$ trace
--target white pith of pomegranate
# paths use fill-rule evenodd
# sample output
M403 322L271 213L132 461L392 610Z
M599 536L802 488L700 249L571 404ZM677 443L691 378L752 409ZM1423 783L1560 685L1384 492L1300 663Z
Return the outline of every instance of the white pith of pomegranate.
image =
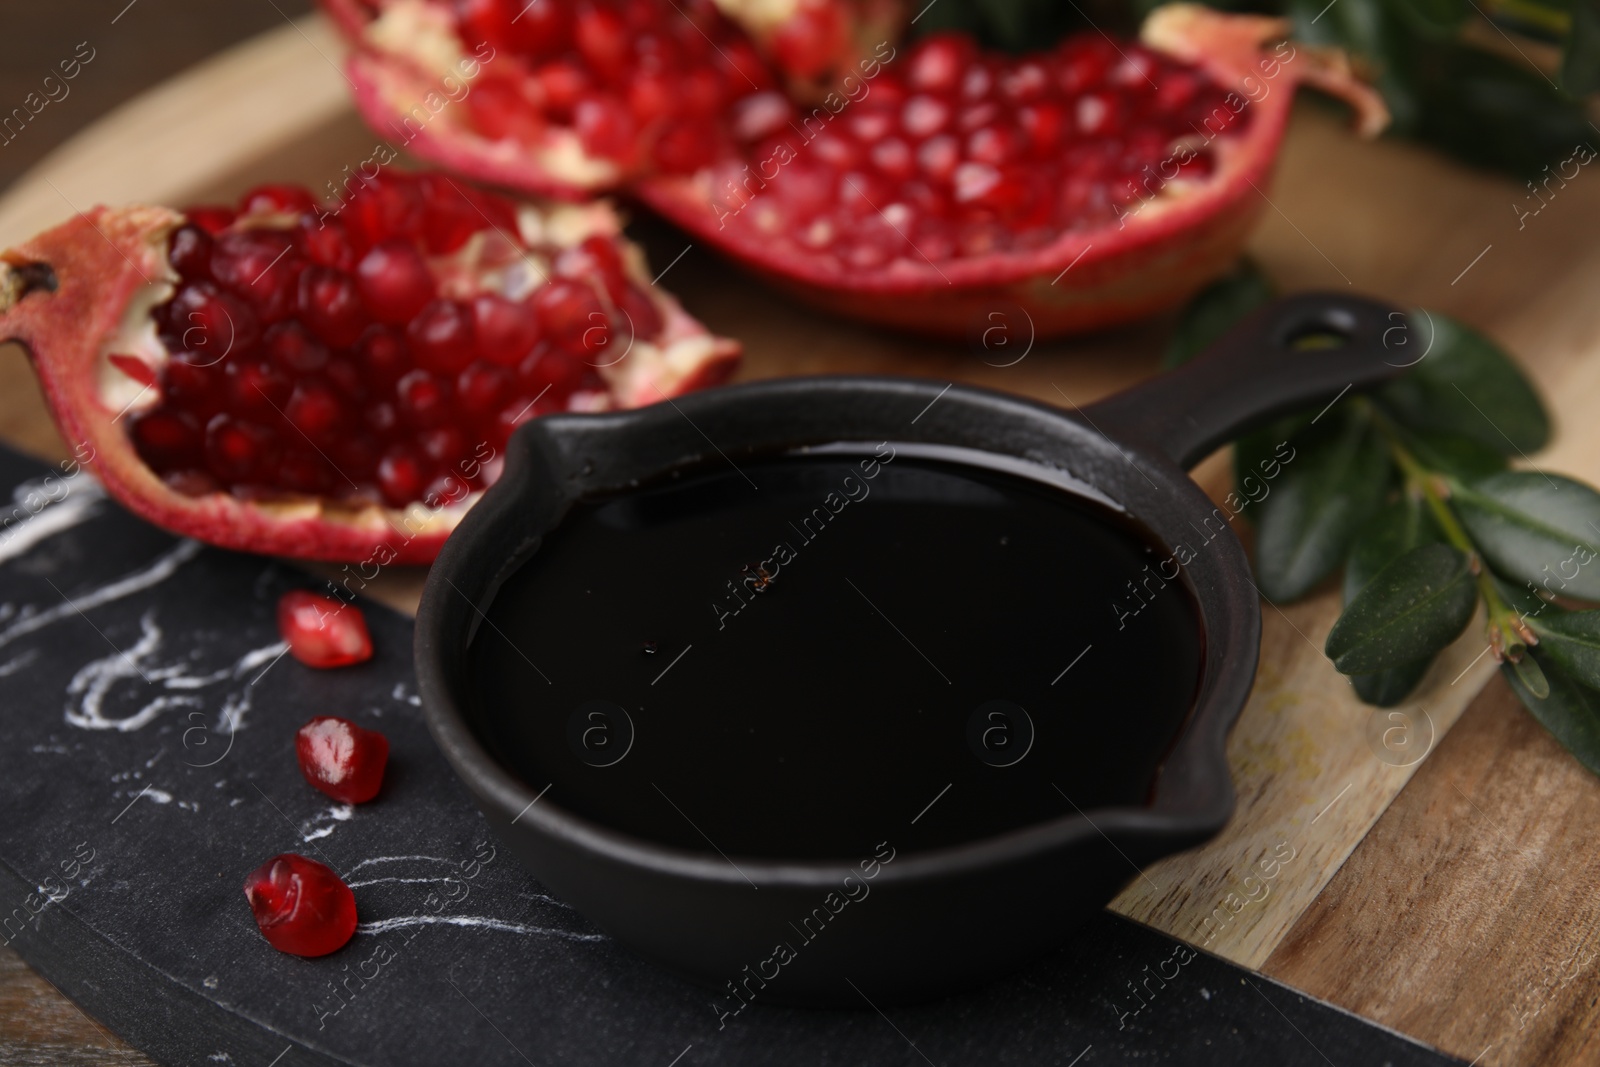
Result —
M1028 308L1040 336L1098 327L1181 300L1231 264L1259 213L1296 85L1309 82L1355 103L1367 133L1386 120L1381 100L1352 76L1342 57L1287 43L1285 20L1223 14L1185 3L1156 10L1136 43L1084 32L1038 54L1018 57L984 53L959 35L933 35L913 43L879 42L821 103L796 103L746 34L707 0L542 0L536 27L512 0L324 0L356 45L348 66L362 112L378 129L392 128L446 74L456 78L464 96L403 130L409 150L463 172L530 190L573 196L621 186L691 233L811 300L857 316L931 333L961 333L1001 300ZM772 33L803 21L804 3L728 3L772 52ZM838 51L837 33L818 31L817 57ZM759 31L775 10L779 30Z
M92 448L100 478L124 503L162 526L228 547L309 558L425 562L500 470L507 439L516 426L543 413L638 406L718 381L733 369L739 347L709 333L651 281L641 253L621 236L619 219L605 202L538 207L475 190L445 176L385 170L342 202L319 206L296 186L264 186L247 195L239 208L93 210L4 254L0 282L0 334L27 344L63 434Z

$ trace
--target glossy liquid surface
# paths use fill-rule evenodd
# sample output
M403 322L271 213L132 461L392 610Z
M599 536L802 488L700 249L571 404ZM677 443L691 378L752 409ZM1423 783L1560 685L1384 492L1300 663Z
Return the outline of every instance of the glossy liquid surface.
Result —
M1162 554L1115 512L1087 498L1011 473L935 458L909 445L851 446L698 470L617 498L582 504L500 588L471 644L476 727L498 760L560 807L605 826L659 843L730 856L858 859L887 839L900 851L953 845L1106 805L1145 803L1159 764L1191 708L1203 655L1197 615L1186 588L1150 578ZM1135 599L1129 581L1151 590Z

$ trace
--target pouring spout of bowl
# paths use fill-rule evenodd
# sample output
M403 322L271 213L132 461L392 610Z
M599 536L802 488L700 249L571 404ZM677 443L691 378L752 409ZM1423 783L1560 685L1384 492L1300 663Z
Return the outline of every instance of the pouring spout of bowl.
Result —
M1276 417L1320 403L1331 403L1349 392L1371 389L1397 377L1416 361L1408 342L1407 314L1390 304L1366 298L1332 293L1305 293L1285 298L1255 312L1189 364L1082 409L1078 416L1116 440L1142 445L1188 469L1222 444Z

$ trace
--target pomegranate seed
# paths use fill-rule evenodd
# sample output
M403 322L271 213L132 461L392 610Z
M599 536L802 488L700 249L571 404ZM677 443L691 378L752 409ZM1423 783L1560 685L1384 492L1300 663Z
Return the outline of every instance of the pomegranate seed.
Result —
M322 369L329 359L329 349L309 334L299 322L277 323L269 328L263 338L263 347L267 355L290 374L306 373Z
M466 439L461 430L454 426L446 425L424 430L418 438L423 454L437 465L449 467L465 456L467 449Z
M270 323L284 318L294 310L295 284L304 262L292 250L292 242L282 233L266 230L225 233L216 239L211 258L211 275L217 282L249 302L263 322Z
M349 275L331 268L311 266L300 275L298 294L298 310L301 319L319 339L335 347L346 347L360 337L369 320L356 286Z
M540 288L534 295L533 305L542 329L557 344L573 354L587 355L600 350L607 343L609 331L606 317L597 297L589 286L576 282L557 279Z
M349 200L343 217L347 217L346 225L354 240L366 247L391 238L416 236L421 228L424 210L420 194L410 176L387 170L370 179L362 178L363 184Z
M473 330L479 355L497 364L514 367L530 351L538 336L538 324L532 309L525 305L514 303L496 294L484 293L474 298L472 305Z
M321 863L292 853L273 857L246 877L243 888L258 927L268 943L281 952L306 957L326 956L344 946L355 933L357 914L353 893L337 874Z
M949 33L934 33L922 39L908 60L907 82L914 89L925 92L944 94L954 93L961 82L975 51L970 39L964 35Z
M296 734L295 745L300 769L309 784L341 803L354 804L372 800L380 790L390 745L384 735L339 717L317 716L303 725Z
M260 340L260 323L252 309L232 294L221 290L211 282L197 281L181 285L165 312L166 327L162 339L170 350L184 350L201 355L206 362L217 363L234 353L244 353L253 349Z
M397 382L396 391L399 412L412 424L423 427L439 423L448 417L451 397L445 384L426 370L417 369L406 374Z
M504 367L479 359L462 371L457 381L457 397L462 410L473 415L486 415L496 410L508 393L512 383L512 374Z
M432 299L435 289L435 281L425 261L413 245L402 240L387 240L375 246L360 260L356 271L357 289L365 306L374 318L381 322L399 324L407 323Z
M427 476L421 461L411 449L404 445L392 445L380 460L377 469L377 476L380 487L387 501L392 505L398 507L420 499Z
M783 69L803 78L814 78L827 72L833 63L849 47L849 32L843 9L831 0L804 0L795 12L782 22L769 44Z
M296 386L283 415L307 438L314 442L325 441L333 429L338 426L344 414L342 407L332 390L326 384L312 379L302 381Z
M182 276L189 279L209 278L211 252L214 239L203 229L191 223L180 227L174 231L170 242L168 257L172 266Z
M289 378L270 363L237 360L226 363L227 375L228 403L233 410L265 415L281 409L287 402L294 386Z
M376 385L385 386L397 381L411 366L411 357L402 334L394 327L373 324L365 331L355 346L355 352L360 365L367 378Z
M454 300L432 300L412 319L407 328L407 338L418 365L423 369L443 374L453 374L464 368L474 357L473 311Z
M308 214L301 217L296 227L296 236L301 253L312 263L348 272L355 267L355 255L345 228L336 219L320 218L315 214Z
M616 160L625 160L630 157L637 134L632 115L621 101L607 94L581 100L574 109L574 124L581 144L587 153Z
M189 221L210 235L217 235L230 226L236 218L236 213L231 207L206 205L188 208L183 213Z
M280 636L288 644L290 654L305 665L318 668L342 667L371 659L372 645L366 624L360 609L353 604L301 590L284 593L277 606L277 619Z
M628 51L626 27L621 18L613 11L593 4L583 4L577 8L575 15L574 36L576 47L590 69L609 80L615 80L624 73Z
M275 458L275 442L271 433L259 425L239 419L225 413L218 413L208 422L205 433L204 455L207 467L216 478L226 484L253 482L258 475L268 469Z
M136 449L147 464L160 468L182 467L198 465L202 440L200 428L192 416L182 412L153 411L138 418L133 425L132 434Z
M513 139L528 144L536 143L546 127L517 84L508 79L489 76L485 74L471 90L465 100L472 125L483 135L493 140ZM555 6L542 0L533 6Z

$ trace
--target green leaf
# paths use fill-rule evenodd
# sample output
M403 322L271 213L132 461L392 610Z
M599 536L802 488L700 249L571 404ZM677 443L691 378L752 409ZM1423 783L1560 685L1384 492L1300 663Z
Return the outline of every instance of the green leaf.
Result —
M1435 543L1422 546L1391 562L1350 602L1330 633L1324 649L1339 671L1348 674L1368 674L1408 665L1449 645L1467 627L1476 607L1478 594L1467 556L1449 545Z
M1473 11L1467 0L1396 0L1395 8L1414 27L1425 33L1443 35L1458 29Z
M1419 311L1408 316L1409 334L1417 339L1416 365L1377 394L1378 401L1406 427L1463 436L1504 455L1537 451L1549 437L1548 417L1535 391L1508 355L1485 336L1442 314Z
M1560 74L1562 89L1574 96L1583 96L1600 91L1600 0L1576 0L1572 10L1572 20L1563 56Z
M1435 656L1426 656L1409 664L1370 674L1353 675L1350 679L1359 698L1365 703L1382 707L1392 707L1404 701L1415 689L1432 665Z
M1389 458L1368 414L1358 408L1339 407L1322 416L1323 426L1312 426L1289 441L1291 450L1269 492L1255 507L1257 512L1256 569L1261 593L1273 602L1292 600L1304 595L1341 564L1358 530L1383 502L1393 475Z
M1539 637L1538 648L1543 657L1554 662L1576 681L1592 688L1600 688L1600 611L1576 612L1552 612L1529 618L1528 623Z
M1550 682L1536 659L1525 653L1518 658L1509 660L1513 672L1523 687L1535 697L1542 700L1548 697L1551 691Z
M1343 601L1347 604L1389 563L1420 546L1442 540L1436 523L1422 500L1404 493L1400 498L1385 505L1361 528L1352 544L1345 566L1343 581Z
M1402 429L1403 443L1424 466L1465 481L1480 479L1506 469L1506 457L1498 451L1474 439L1444 432Z
M1540 71L1531 65L1502 57L1459 41L1423 43L1413 58L1416 120L1403 131L1420 140L1434 145L1464 162L1497 170L1525 179L1538 173L1545 164L1568 155L1576 144L1594 136L1581 102L1557 90Z
M1548 695L1541 699L1525 685L1512 664L1503 664L1502 670L1513 690L1532 715L1591 772L1600 774L1600 692L1580 685L1541 653L1531 651L1530 656L1538 662L1549 689Z
M1477 547L1497 572L1517 582L1530 582L1552 594L1588 601L1600 600L1600 492L1570 478L1531 471L1509 471L1456 487L1451 504Z
M1315 416L1308 412L1282 418L1241 436L1234 444L1233 457L1234 488L1242 499L1261 498L1264 485L1269 487L1282 472L1284 457L1298 457L1299 450L1292 442L1306 430ZM1249 521L1254 522L1259 509L1250 507L1241 512Z
M1186 305L1162 358L1162 369L1171 369L1188 361L1226 333L1232 326L1256 309L1271 301L1275 293L1270 281L1248 257L1241 259L1234 270L1206 287Z

